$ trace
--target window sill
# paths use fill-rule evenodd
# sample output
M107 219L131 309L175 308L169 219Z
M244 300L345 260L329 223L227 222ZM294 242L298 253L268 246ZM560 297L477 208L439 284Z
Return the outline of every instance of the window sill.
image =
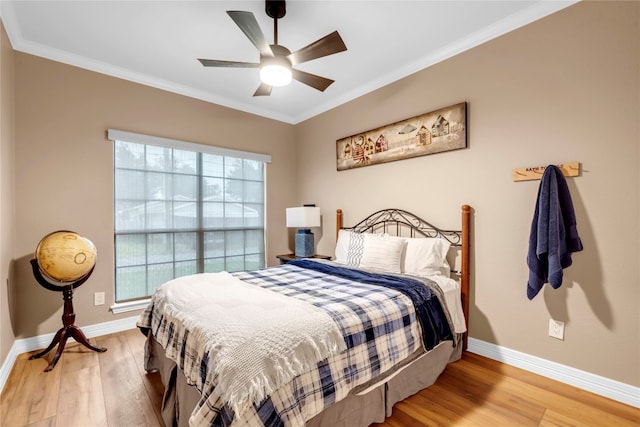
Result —
M140 310L146 308L150 301L150 297L149 299L139 300L121 303L116 303L110 307L113 314L118 314L133 311Z

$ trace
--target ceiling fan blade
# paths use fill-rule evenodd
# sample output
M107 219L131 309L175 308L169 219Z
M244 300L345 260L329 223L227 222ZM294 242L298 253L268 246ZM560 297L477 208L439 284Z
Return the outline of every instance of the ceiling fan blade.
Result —
M248 68L257 68L261 65L258 63L253 63L232 61L205 59L198 58L202 65L206 67L225 67Z
M254 97L257 96L269 96L271 92L272 88L273 87L269 85L262 82L253 95Z
M227 13L236 24L249 39L252 43L259 51L262 56L274 57L273 53L262 32L253 13L245 11L227 11Z
M335 81L333 80L316 75L312 74L303 71L292 69L292 77L297 80L307 85L320 91L323 91Z
M298 64L329 55L348 50L342 39L337 31L334 32L288 55L288 59L291 61L292 65Z

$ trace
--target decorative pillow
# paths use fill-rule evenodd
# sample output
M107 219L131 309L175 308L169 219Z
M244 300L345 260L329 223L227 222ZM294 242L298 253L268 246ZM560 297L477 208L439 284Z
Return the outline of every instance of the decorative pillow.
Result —
M402 269L402 261L404 249L406 243L405 239L381 235L369 234L364 234L364 251L360 263L360 267L367 268L372 268L392 273L401 273Z
M336 257L335 262L346 265L355 267L359 266L364 250L364 234L342 229L338 233L338 238L335 251L335 255Z
M340 229L338 232L338 236L336 244L335 253L335 262L343 264L347 264L348 251L350 240L350 232L346 230Z
M447 254L451 245L449 241L439 238L408 238L406 252L404 262L404 273L422 276L437 275L450 276L450 267L447 261Z

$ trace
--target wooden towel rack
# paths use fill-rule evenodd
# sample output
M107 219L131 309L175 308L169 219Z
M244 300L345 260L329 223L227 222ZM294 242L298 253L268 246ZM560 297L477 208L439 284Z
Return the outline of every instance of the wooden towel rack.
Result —
M513 181L519 181L538 180L542 178L546 166L536 166L534 167L527 167L515 169L513 171ZM572 177L579 176L580 172L580 162L572 162L570 163L565 163L556 165L562 172L565 177Z

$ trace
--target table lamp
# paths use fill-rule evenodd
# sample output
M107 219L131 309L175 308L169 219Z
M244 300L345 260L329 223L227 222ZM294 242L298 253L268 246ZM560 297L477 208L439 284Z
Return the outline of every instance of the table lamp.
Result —
M286 226L289 228L298 228L295 238L295 257L310 257L314 256L314 236L310 229L313 227L320 227L320 208L313 205L307 205L300 207L286 208Z

